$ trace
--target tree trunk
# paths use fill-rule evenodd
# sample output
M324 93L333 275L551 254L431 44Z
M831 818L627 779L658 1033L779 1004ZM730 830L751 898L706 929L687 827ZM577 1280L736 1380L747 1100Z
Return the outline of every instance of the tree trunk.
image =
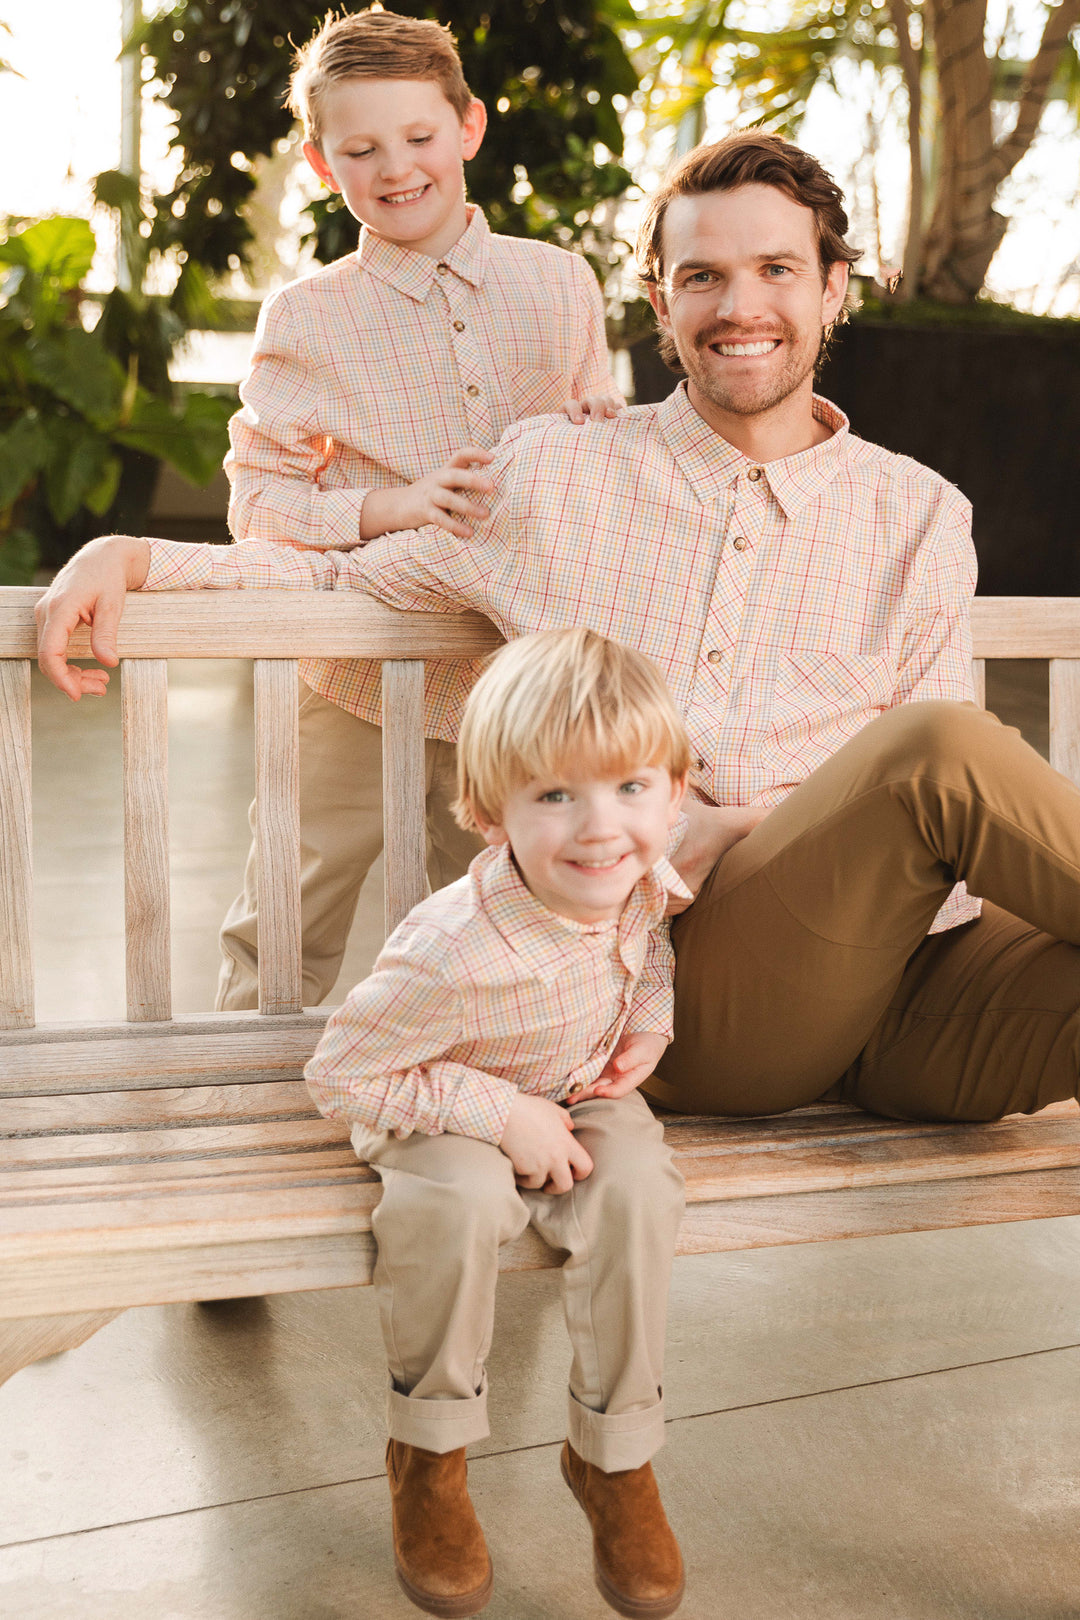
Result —
M975 300L1008 222L992 208L998 182L991 114L991 66L984 49L986 0L929 0L928 17L935 48L939 93L941 149L938 192L925 242L922 290L933 299L959 304Z
M1028 149L1036 132L1048 90L1070 30L1080 17L1080 0L1061 0L1049 9L1041 43L1019 92L1016 121L1011 132L995 145L991 112L993 66L985 50L986 0L927 0L926 13L935 53L940 103L940 157L937 196L924 247L919 289L931 298L957 305L975 300L1009 222L992 207L998 188Z

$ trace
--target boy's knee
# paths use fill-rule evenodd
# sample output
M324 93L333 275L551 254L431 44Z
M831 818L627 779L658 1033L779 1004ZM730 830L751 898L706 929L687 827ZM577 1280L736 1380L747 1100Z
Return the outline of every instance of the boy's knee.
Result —
M436 1176L405 1170L383 1173L384 1192L372 1220L375 1232L391 1218L408 1226L412 1232L436 1234L442 1252L504 1242L519 1234L528 1218L516 1189L511 1163L497 1148L487 1152L447 1155ZM448 1138L456 1145L469 1139ZM474 1143L469 1146L483 1148L486 1144Z
M683 1178L675 1166L672 1153L661 1141L626 1143L624 1150L596 1161L592 1175L579 1186L602 1205L604 1219L624 1225L643 1213L650 1223L679 1222L686 1204Z

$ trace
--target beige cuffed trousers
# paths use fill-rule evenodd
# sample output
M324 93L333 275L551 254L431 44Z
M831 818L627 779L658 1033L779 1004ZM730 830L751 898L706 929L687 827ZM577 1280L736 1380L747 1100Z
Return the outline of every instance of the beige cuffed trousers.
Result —
M301 680L299 723L300 755L302 987L304 1005L317 1005L328 995L337 978L363 881L382 848L382 731L311 691ZM456 825L449 809L456 792L456 752L452 743L426 741L429 879L433 891L461 877L482 844ZM228 911L220 935L223 957L216 1002L218 1010L244 1010L258 1007L257 954L257 855L253 842L247 861L243 890ZM249 817L254 834L257 808L252 804Z
M593 1159L594 1171L565 1194L552 1195L516 1187L512 1163L498 1147L469 1137L376 1134L358 1127L352 1136L358 1154L378 1170L384 1189L372 1221L378 1248L374 1279L389 1367L388 1424L391 1438L443 1454L488 1435L485 1365L491 1342L499 1248L532 1224L550 1247L565 1254L561 1272L566 1321L572 1349L569 1389L568 1436L577 1453L606 1472L635 1468L647 1461L663 1442L662 1368L671 1262L683 1206L683 1183L660 1125L636 1091L623 1099L590 1099L571 1108L578 1138Z
M934 1120L988 1120L1077 1096L1080 1067L1080 793L996 718L969 705L938 702L902 706L875 720L808 778L714 869L696 901L672 927L677 962L675 1040L645 1090L659 1102L682 1111L751 1114L778 1112L811 1102L839 1081L845 1098L883 1116ZM957 878L987 901L982 919L930 937L926 932Z

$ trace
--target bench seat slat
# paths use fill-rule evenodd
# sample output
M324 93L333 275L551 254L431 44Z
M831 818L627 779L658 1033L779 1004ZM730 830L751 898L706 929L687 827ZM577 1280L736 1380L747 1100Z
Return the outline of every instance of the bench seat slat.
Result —
M197 1124L123 1131L57 1134L9 1139L4 1150L5 1172L16 1174L29 1167L92 1165L96 1163L133 1163L163 1159L197 1159L224 1153L293 1151L310 1146L350 1146L348 1128L342 1123L315 1116L287 1121L247 1121L228 1124Z
M356 1180L356 1160L347 1147L313 1147L262 1154L253 1152L236 1156L222 1155L193 1160L131 1161L80 1168L30 1168L0 1175L0 1207L21 1207L28 1211L26 1225L32 1228L36 1203L44 1206L57 1199L70 1201L143 1189L147 1195L183 1193L190 1189L198 1190L211 1182L235 1187L239 1195L251 1198L251 1214L258 1214L254 1196L265 1177L274 1175L284 1187L293 1181L300 1187L330 1171Z
M71 1132L155 1128L170 1124L185 1125L213 1121L219 1123L307 1118L316 1116L315 1106L303 1081L292 1080L279 1082L200 1086L152 1090L87 1093L7 1099L0 1110L0 1142L8 1137L63 1134Z

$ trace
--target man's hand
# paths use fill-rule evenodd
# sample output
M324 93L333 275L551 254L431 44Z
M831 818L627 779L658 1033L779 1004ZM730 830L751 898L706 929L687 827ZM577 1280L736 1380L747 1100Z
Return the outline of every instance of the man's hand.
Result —
M359 526L359 539L368 540L389 532L435 524L463 539L471 538L472 531L462 519L476 524L488 518L488 509L476 500L476 496L491 496L496 490L491 479L475 469L493 461L491 452L476 446L467 446L454 454L446 465L407 486L370 491L363 501Z
M69 560L34 609L38 630L38 664L48 679L76 703L84 695L103 695L110 677L105 669L85 669L67 664L67 650L71 634L79 623L90 625L92 654L100 663L112 667L119 662L116 650L117 631L127 591L141 588L149 571L150 551L148 540L121 536L108 536L91 541Z
M683 805L688 824L682 843L671 862L686 885L696 896L710 873L727 851L754 829L770 813L766 807L723 807L709 806L688 798ZM675 915L687 908L692 902L670 894L667 915Z
M600 420L617 416L625 407L625 403L619 395L610 393L586 395L584 400L566 399L563 408L570 422L576 425L583 425L587 417L593 420Z
M500 1146L513 1164L518 1185L530 1189L553 1193L566 1193L575 1181L585 1179L594 1167L588 1152L573 1138L574 1124L568 1111L547 1099L522 1093L513 1101Z
M571 1099L574 1103L591 1098L621 1098L633 1090L652 1074L668 1044L667 1038L656 1032L641 1031L635 1033L623 1032L612 1055L597 1081Z

